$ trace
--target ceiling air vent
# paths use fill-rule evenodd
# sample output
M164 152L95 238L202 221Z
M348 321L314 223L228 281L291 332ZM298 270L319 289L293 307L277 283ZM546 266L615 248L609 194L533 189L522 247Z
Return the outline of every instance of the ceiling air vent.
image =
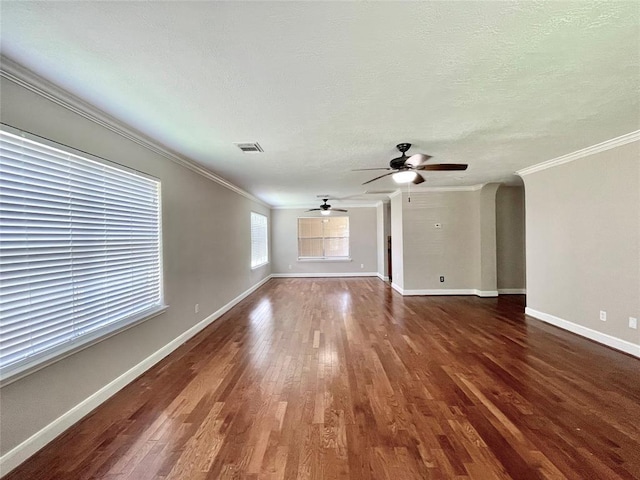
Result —
M234 143L238 148L244 152L262 152L264 151L260 145L257 142L253 143L246 143L242 142L244 143Z

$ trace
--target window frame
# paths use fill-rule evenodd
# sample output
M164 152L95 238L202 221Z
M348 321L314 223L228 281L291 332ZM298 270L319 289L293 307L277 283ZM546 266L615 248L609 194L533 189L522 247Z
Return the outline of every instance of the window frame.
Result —
M167 311L169 307L165 302L163 251L162 181L153 176L118 163L60 143L18 129L2 123L0 130L9 134L43 146L81 160L96 163L117 170L121 173L137 176L157 183L158 254L156 262L158 266L159 302L146 309L124 317L76 337L70 341L63 342L7 365L0 365L0 386L4 386L109 338L130 328L134 327Z
M257 212L251 210L250 217L250 243L251 251L250 256L251 270L254 270L269 264L269 219L267 215ZM254 230L253 223L254 217L260 217L264 218L264 236L265 242L264 246L265 252L265 256L264 254L265 261L261 263L254 263L254 240L253 236Z
M301 216L297 217L297 260L300 262L348 262L352 261L351 254L351 239L350 230L351 232L350 217L347 215L333 215L331 216ZM300 219L313 219L322 221L325 220L329 220L332 218L346 218L348 223L349 235L347 238L348 256L300 256ZM325 251L325 241L329 238L339 238L337 237L324 237L324 227L322 240L323 242L323 254Z

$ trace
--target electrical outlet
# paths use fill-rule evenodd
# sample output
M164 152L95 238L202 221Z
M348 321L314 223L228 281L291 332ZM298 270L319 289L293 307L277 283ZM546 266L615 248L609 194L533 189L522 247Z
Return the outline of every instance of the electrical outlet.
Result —
M360 268L363 269L364 268L364 264L361 264Z
M199 304L195 304L194 309L195 313L199 313Z
M292 265L290 263L288 266L289 271L290 270L292 269Z
M444 282L445 281L445 277L444 276L440 276L440 282Z
M637 318L633 317L629 317L629 328L636 329L637 329Z
M607 319L607 315L606 311L600 311L600 320L602 321L606 321Z

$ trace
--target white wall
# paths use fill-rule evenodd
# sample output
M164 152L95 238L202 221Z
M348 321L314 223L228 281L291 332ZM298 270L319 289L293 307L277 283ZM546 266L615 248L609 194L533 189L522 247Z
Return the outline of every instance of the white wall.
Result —
M272 209L271 249L272 253L272 273L276 275L291 275L295 276L318 275L334 275L361 274L377 275L378 266L377 251L377 207L349 207L347 212L338 216L349 216L350 246L351 261L298 261L297 232L297 221L299 217L320 216L316 213L308 212L304 209Z
M524 175L526 203L527 312L533 315L634 354L640 356L640 331L628 328L628 317L640 318L640 142L636 141L546 169ZM600 321L600 310L607 311L607 321Z
M2 99L1 121L12 126L120 163L158 178L162 183L164 290L169 311L3 387L0 391L2 407L0 411L0 452L4 455L154 353L259 282L270 275L270 265L253 271L250 267L250 214L252 210L270 216L269 209L173 162L31 91L3 78L0 84L0 95ZM8 458L17 459L20 455L15 449ZM193 313L196 302L200 305L200 313Z

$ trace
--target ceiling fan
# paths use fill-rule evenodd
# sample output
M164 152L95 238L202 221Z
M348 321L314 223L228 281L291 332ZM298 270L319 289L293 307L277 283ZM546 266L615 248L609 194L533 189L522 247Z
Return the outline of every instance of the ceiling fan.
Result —
M401 156L391 160L388 167L357 169L353 171L378 170L393 170L392 172L381 175L363 183L363 185L367 184L384 177L391 175L394 180L398 183L408 183L419 184L424 182L424 179L418 171L452 171L467 170L468 164L425 164L432 156L424 154L415 154L409 157L405 154L412 145L409 143L400 143L395 147L401 152Z
M331 205L327 204L328 198L323 198L324 203L319 206L319 208L314 208L307 210L307 212L318 211L323 215L329 215L332 211L339 212L347 212L347 210L343 209L333 208Z

